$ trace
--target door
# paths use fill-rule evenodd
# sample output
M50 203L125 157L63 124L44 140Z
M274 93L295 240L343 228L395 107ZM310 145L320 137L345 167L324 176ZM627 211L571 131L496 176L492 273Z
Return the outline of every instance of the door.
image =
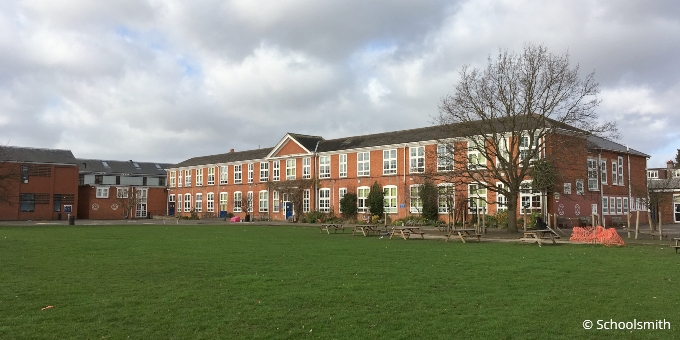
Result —
M169 206L168 210L169 216L174 216L175 214L175 202L169 202Z
M293 207L292 202L287 202L289 201L285 202L284 201L285 209L285 216L286 220L293 215Z

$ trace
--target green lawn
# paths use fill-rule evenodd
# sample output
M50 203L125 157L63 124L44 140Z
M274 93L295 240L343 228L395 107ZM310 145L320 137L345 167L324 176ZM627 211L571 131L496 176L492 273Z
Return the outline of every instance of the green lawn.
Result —
M609 247L589 245L536 246L527 244L484 242L446 242L434 240L407 240L319 233L318 229L296 226L264 227L237 225L171 226L89 226L0 227L0 339L54 338L101 339L226 339L241 338L404 339L501 338L534 339L557 338L680 338L680 256L666 246ZM622 321L667 319L672 330L583 330L582 323L585 319Z

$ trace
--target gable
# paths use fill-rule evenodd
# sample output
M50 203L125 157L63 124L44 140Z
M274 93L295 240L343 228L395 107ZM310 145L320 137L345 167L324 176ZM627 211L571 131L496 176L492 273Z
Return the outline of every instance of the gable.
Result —
M301 154L308 154L309 152L301 147L298 143L291 139L287 139L280 148L274 152L271 156L275 157L279 157L283 156Z

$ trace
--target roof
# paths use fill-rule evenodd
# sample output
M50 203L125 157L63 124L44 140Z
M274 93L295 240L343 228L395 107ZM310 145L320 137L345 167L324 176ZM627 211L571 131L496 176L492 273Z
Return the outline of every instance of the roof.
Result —
M273 148L262 148L264 149L259 149L237 152L232 152L214 155L194 157L179 163L172 166L172 168L180 167L199 166L197 165L215 164L233 162L244 161L258 159L264 159Z
M152 175L165 176L167 168L171 167L171 164L163 163L144 162L128 161L105 160L93 159L77 159L80 173L101 173L124 174Z
M667 190L680 189L680 177L675 177L667 179L652 179L648 180L648 186L650 190L654 191L659 190L664 191L662 190Z
M70 150L36 148L8 146L0 146L0 160L4 161L15 162L41 163L56 164L75 164L78 163Z
M460 135L453 135L450 130L437 126L428 127L381 133L365 135L346 137L336 139L320 141L317 152L328 152L349 149L406 143L410 143L456 137L462 136L462 132Z
M613 142L604 138L592 135L588 137L588 149L595 150L603 150L612 151L620 153L628 154L646 157L651 157L648 155L633 149L631 149L621 144Z
M288 133L288 135L295 139L296 141L306 149L311 152L315 152L316 148L318 142L323 140L323 137L317 136L312 136L292 133Z

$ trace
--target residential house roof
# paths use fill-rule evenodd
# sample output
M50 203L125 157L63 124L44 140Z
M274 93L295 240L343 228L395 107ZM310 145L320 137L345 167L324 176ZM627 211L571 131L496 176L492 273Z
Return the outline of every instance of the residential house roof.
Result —
M41 163L56 164L74 164L78 163L70 150L37 148L8 146L0 146L0 161L13 162Z

